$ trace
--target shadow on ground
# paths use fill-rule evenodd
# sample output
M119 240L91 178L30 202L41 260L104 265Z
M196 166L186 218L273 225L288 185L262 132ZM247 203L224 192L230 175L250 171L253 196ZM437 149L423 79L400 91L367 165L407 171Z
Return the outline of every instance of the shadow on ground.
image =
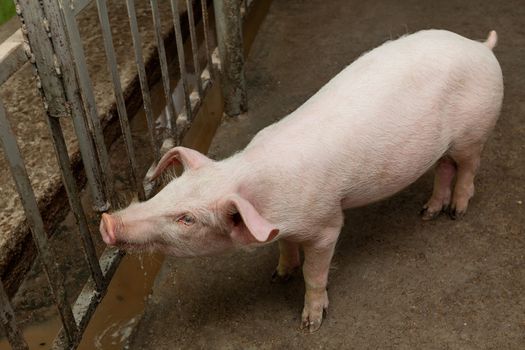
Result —
M505 78L505 99L501 118L483 156L482 167L476 182L477 193L464 220L454 222L443 216L432 222L422 222L416 214L431 192L432 176L427 174L412 186L389 200L346 212L346 223L337 248L329 283L330 309L322 328L315 335L304 335L298 329L304 289L300 276L286 285L271 285L270 276L277 262L277 247L273 245L250 253L241 252L228 256L186 260L169 258L157 280L155 291L130 347L136 349L212 348L217 349L329 348L520 349L525 348L525 252L524 217L525 185L522 175L525 169L523 111L525 107L523 50L525 35L521 20L525 15L525 4L518 1L481 3L473 1L325 1L275 0L253 46L246 69L250 109L248 115L223 124L210 151L217 158L223 158L242 148L258 130L290 113L360 54L391 38L426 28L445 28L471 38L484 39L491 28L497 30L501 41L495 51L501 63Z

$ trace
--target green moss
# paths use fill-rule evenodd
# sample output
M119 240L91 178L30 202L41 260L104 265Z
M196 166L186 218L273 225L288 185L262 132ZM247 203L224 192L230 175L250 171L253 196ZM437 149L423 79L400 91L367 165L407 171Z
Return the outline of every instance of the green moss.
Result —
M15 15L15 5L13 0L0 0L0 24L1 24L5 22Z

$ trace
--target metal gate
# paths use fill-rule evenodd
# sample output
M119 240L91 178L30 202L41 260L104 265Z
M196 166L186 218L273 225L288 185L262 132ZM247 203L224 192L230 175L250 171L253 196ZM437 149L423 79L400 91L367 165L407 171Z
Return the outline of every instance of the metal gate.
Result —
M56 255L48 241L48 237L22 157L4 107L0 100L0 139L13 177L62 322L63 327L53 345L56 349L76 348L90 319L105 293L108 285L123 255L120 250L107 248L98 259L84 210L108 211L114 204L113 174L109 162L103 132L75 15L88 4L90 0L16 0L16 11L22 23L23 45L26 57L20 57L20 48L11 52L11 63L2 70L0 85L27 60L32 63L46 113L46 118L70 208L76 219L83 245L83 253L90 269L90 277L72 306L68 301L68 292L64 286L63 277L56 263ZM185 0L186 10L183 27L177 0L170 0L184 106L179 114L175 111L157 0L150 0L151 10L166 105L166 129L157 136L137 19L134 0L126 0L135 59L154 162L151 169L164 151L180 143L190 126L210 86L217 81L214 77L220 72L226 115L236 115L246 110L246 96L244 84L241 13L252 1L228 0L213 0L218 48L210 47L208 9L210 0ZM153 194L156 186L140 178L119 74L106 1L96 0L105 52L114 92L122 136L126 147L129 173L139 200L145 200ZM79 198L79 192L71 166L60 121L61 117L72 120L94 209L83 208ZM8 297L0 280L0 320L13 349L24 349L28 347L19 329ZM195 88L190 92L184 52L183 31L189 31L192 59L197 80ZM199 44L196 33L196 18L201 21L204 28L205 66L201 67L198 56Z

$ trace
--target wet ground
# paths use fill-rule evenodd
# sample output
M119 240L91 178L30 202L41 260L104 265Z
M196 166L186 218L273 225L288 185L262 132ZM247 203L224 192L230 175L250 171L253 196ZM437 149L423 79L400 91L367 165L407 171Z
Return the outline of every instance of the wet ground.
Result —
M403 192L386 201L346 212L346 220L333 261L329 285L330 308L321 330L313 335L305 335L298 330L305 286L299 276L286 285L270 284L270 277L277 263L277 245L252 252L211 258L187 259L166 258L145 313L133 336L131 349L278 349L283 348L376 349L525 349L525 181L524 135L525 85L525 31L521 22L525 15L525 4L521 1L493 2L461 1L419 1L275 0L253 46L246 68L250 111L246 115L226 123L220 128L211 149L213 157L223 158L244 147L257 131L297 108L332 77L361 54L389 39L425 28L445 28L471 38L484 39L490 29L498 30L499 42L495 52L501 64L505 78L505 97L501 117L484 153L480 172L476 182L477 192L464 219L454 222L444 215L431 222L422 222L417 214L432 190L432 174L427 174Z

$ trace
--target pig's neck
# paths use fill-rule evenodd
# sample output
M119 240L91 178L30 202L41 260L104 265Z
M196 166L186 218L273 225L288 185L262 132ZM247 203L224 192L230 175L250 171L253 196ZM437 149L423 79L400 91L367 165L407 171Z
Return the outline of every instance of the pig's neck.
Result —
M243 151L238 153L231 157L220 162L222 180L218 180L225 186L217 186L225 191L221 196L234 192L251 202L261 215L274 224L278 225L281 232L278 238L284 238L292 231L287 228L291 223L287 222L287 208L294 193L297 194L297 181L288 178L290 174L284 175L290 171L282 167L281 162L277 160L263 148L259 149L252 148L248 151ZM289 184L293 180L296 184Z
M274 178L268 173L268 169L264 169L262 164L265 160L255 161L243 151L242 151L215 164L219 171L214 174L217 189L220 189L218 196L224 196L234 192L253 202L254 205L262 205L260 202L263 198L266 204L270 199L265 197L265 190L274 186Z
M247 156L246 152L242 151L220 162L222 176L220 182L224 182L222 187L227 193L232 191L243 196L247 199L256 201L262 197L262 190L261 185L264 183L271 187L272 183L272 177L267 175L267 171L262 166L261 162L254 161L251 155Z

